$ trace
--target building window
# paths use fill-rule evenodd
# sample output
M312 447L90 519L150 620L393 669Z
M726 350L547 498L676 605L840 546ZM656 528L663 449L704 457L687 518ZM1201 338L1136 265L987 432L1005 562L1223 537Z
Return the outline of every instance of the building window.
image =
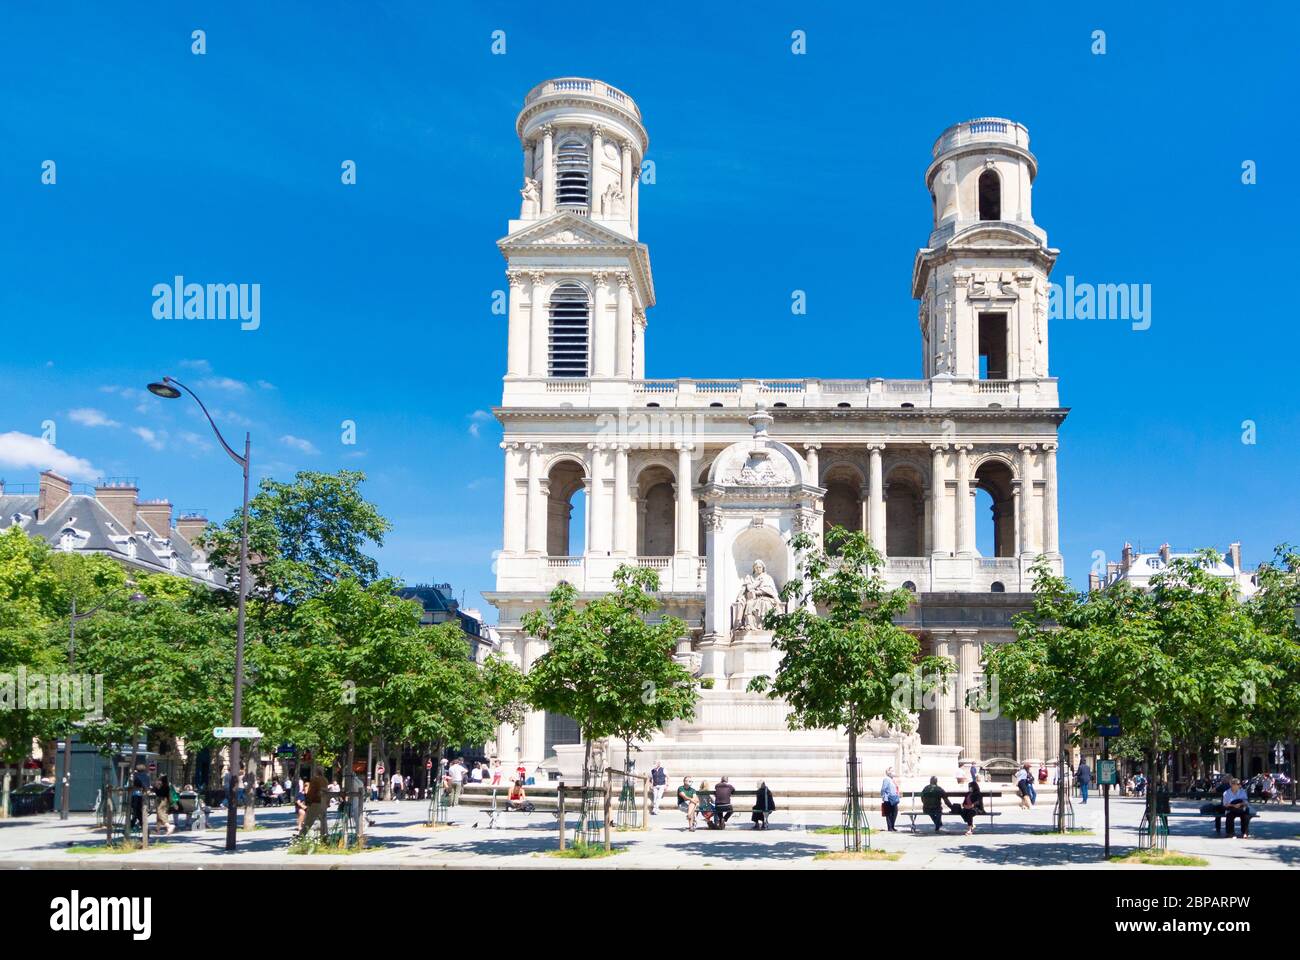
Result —
M561 283L552 293L549 304L550 324L549 357L549 376L554 377L573 377L580 378L588 376L590 306L587 291L576 282Z
M70 530L63 530L60 536L60 549L66 552L72 551L74 547L74 533Z
M588 145L575 137L563 141L558 145L556 161L557 202L560 207L589 207L590 199L590 160Z
M1000 178L994 169L986 169L981 175L978 182L979 219L983 221L992 221L1001 220L1001 191Z
M980 366L979 375L981 379L1000 380L1008 378L1008 322L1006 313L983 313L979 315L978 344Z

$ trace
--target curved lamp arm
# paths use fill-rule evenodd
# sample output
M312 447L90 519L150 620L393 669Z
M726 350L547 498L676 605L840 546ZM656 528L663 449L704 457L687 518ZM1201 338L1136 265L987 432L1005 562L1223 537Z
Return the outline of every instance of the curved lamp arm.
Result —
M162 383L173 385L185 391L197 402L208 421L223 449L238 464L247 470L248 460L239 454L227 443L201 399L189 388L178 380L169 376L164 376Z

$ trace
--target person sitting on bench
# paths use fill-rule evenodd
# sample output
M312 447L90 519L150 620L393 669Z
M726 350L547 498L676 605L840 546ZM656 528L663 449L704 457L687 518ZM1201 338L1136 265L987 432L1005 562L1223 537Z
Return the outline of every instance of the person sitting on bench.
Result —
M714 791L714 816L718 829L725 829L726 823L733 813L732 798L735 788L729 781L729 777L723 776Z
M931 776L929 784L921 792L922 811L930 817L934 824L936 833L941 830L944 803L952 811L954 807L946 791L939 785L937 776Z
M974 820L976 816L985 813L981 789L977 780L972 780L969 785L960 810L960 815L967 826L966 835L972 835L974 831Z
M1247 793L1239 779L1233 778L1230 782L1230 787L1223 794L1224 815L1226 819L1226 835L1229 839L1234 837L1234 819L1241 819L1241 838L1249 838L1249 822L1253 814L1248 804Z
M523 811L526 807L532 805L527 803L525 790L521 781L515 780L509 791L507 799L507 808L511 811Z
M751 817L755 829L767 829L770 814L777 809L772 793L764 781L760 781L756 791L754 804Z

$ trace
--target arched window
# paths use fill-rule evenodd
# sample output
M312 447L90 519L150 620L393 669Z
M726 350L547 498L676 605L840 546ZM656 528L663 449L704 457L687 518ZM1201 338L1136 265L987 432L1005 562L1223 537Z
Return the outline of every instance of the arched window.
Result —
M1016 556L1015 530L1016 526L1013 476L1009 467L1001 461L991 460L982 464L975 473L976 497L976 548L982 556L1008 558Z
M589 207L590 199L590 158L587 144L576 138L562 140L558 146L556 158L556 174L557 204L561 207Z
M549 557L567 557L584 555L585 549L586 501L583 468L573 461L563 460L553 466L548 475L548 490L547 553Z
M980 176L978 183L978 193L979 219L983 221L993 221L1001 219L1001 188L1000 179L996 171L990 168L985 170Z
M551 294L549 306L550 326L549 349L549 376L554 377L588 377L590 314L590 306L586 290L577 283L567 282L559 285Z

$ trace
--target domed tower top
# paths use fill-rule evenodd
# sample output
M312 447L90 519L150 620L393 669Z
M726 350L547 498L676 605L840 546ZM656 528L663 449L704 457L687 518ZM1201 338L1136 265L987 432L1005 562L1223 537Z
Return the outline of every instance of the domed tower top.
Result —
M640 110L630 96L605 82L588 78L566 77L541 82L528 93L515 126L524 151L524 186L520 220L542 219L562 210L590 218L635 240L637 233L637 207L640 166L648 146L648 136L642 124Z
M982 221L994 221L1020 225L1046 244L1046 233L1034 225L1032 210L1032 185L1037 173L1037 160L1029 150L1029 134L1023 125L1003 118L983 117L954 124L939 136L932 148L933 159L926 172L926 184L933 200L933 229L928 246L935 247L965 228Z

